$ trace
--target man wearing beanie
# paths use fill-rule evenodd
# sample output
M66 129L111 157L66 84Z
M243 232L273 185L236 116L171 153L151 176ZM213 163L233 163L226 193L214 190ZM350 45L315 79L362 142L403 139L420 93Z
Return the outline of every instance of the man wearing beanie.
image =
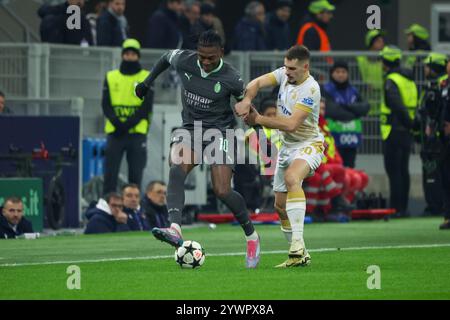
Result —
M149 127L153 101L153 90L149 90L143 101L134 95L135 85L141 82L149 75L149 71L143 70L139 62L141 45L136 39L128 39L123 42L122 59L120 68L107 73L103 89L102 106L106 121L104 130L107 137L107 143L105 151L105 169L103 194L117 191L117 179L123 154L126 153L128 164L128 182L141 186L142 174L146 164L147 150L146 146L147 134Z
M271 12L266 15L265 26L267 42L267 49L270 50L280 50L278 51L286 50L290 48L292 44L291 33L289 25L289 20L291 16L292 5L292 0L278 0L276 6L275 10Z
M402 53L400 49L394 46L385 46L380 53L385 73L384 95L384 99L380 109L380 129L383 142L384 165L389 179L390 195L390 206L395 209L397 217L404 217L409 215L408 210L409 191L410 187L409 160L411 149L412 137L410 132L416 110L418 98L417 87L413 80L410 70L400 68L400 62L402 58Z
M356 159L357 149L361 144L362 140L362 124L361 117L367 115L370 107L369 103L363 100L357 89L349 83L349 79L348 64L343 61L336 61L330 70L330 81L324 85L324 94L335 103L328 104L327 112L325 116L328 122L328 126L336 142L336 146L343 160L343 165L346 167L354 168Z

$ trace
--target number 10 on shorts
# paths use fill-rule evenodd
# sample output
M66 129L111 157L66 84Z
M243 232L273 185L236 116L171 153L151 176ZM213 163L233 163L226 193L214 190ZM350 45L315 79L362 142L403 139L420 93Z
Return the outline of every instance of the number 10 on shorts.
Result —
M224 152L228 152L228 140L223 138L219 138L220 144L220 148L221 152L223 150Z

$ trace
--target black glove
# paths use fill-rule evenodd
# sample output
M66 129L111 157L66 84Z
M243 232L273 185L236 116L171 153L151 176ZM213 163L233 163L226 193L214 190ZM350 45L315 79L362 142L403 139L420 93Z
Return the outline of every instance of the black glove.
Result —
M135 92L136 96L140 98L141 100L147 95L149 88L144 82L140 83L135 87Z

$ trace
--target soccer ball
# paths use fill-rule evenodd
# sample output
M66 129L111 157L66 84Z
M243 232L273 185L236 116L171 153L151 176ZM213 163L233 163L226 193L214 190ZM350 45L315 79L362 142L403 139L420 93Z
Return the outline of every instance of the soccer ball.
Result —
M199 267L203 264L205 260L205 256L204 251L200 244L197 241L184 241L182 245L175 252L175 261L183 268L194 268Z

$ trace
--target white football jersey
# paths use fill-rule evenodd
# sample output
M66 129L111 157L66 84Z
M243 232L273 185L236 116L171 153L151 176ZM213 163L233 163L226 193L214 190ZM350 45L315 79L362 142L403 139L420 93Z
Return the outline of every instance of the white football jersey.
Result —
M277 103L277 115L288 117L292 115L293 111L297 108L306 111L309 115L302 124L298 127L296 131L292 133L282 131L282 139L283 143L289 146L308 141L323 141L324 139L319 129L318 123L320 110L320 102L321 96L319 84L311 75L301 84L292 84L288 83L288 79L285 73L285 67L281 67L271 73L275 84L280 86Z

